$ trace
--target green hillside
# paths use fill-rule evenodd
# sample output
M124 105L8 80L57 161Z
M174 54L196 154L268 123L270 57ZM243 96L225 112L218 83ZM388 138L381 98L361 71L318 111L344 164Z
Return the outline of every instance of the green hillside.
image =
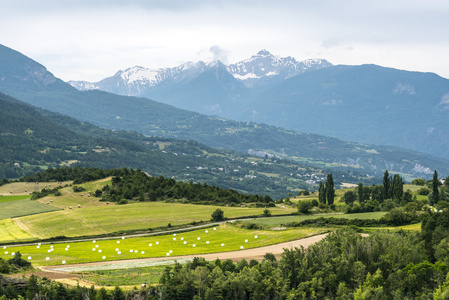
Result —
M245 155L235 152L214 149L195 142L155 137L148 137L135 133L107 130L61 115L41 110L37 111L34 107L7 96L0 94L0 153L0 178L15 178L32 174L50 167L76 165L108 169L125 167L141 169L155 176L161 175L183 181L204 182L227 189L231 188L244 193L268 195L275 199L287 196L289 192L294 194L301 189L314 189L315 184L308 183L312 173L321 174L321 169L312 168L285 160L273 159L263 159L257 156ZM344 172L335 172L337 182L357 182L362 181L369 183L373 180L359 174Z

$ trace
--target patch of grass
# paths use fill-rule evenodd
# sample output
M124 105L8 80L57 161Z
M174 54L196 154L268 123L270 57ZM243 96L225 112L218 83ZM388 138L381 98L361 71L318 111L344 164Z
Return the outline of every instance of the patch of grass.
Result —
M4 243L22 241L29 241L34 239L34 237L29 234L24 230L17 226L12 219L2 219L4 220L0 220L0 226L1 230L0 239L0 243Z
M38 202L33 200L28 199L26 200L20 200L5 202L0 202L0 220L10 218L40 214L47 212L51 212L60 209L55 207Z
M242 245L245 249L260 247L303 238L328 231L328 229L312 228L291 229L283 231L255 230L247 230L228 224L223 224L214 228L204 229L181 233L159 236L153 236L107 240L101 240L85 242L78 242L48 245L41 245L37 249L37 244L33 246L25 246L9 247L0 250L0 257L7 258L12 257L12 252L19 251L26 260L30 255L33 265L59 265L65 260L67 264L130 259L187 255L192 255L240 250ZM54 250L49 252L52 245Z
M162 266L157 266L138 268L123 269L109 270L105 270L88 272L84 272L76 273L81 275L84 281L88 281L94 284L105 286L112 286L133 285L137 286L143 284L155 284L159 283L159 280L166 266Z
M12 201L21 200L29 199L32 197L28 195L14 195L12 196L0 196L0 203L4 202L8 202Z
M421 231L421 223L415 223L417 224L413 224L395 227L376 227L364 228L364 232L373 232L377 230L388 230L393 231L406 230L417 231Z
M357 219L379 219L386 214L384 212L373 212L369 213L344 214L325 214L307 215L287 216L277 217L263 218L243 220L241 221L249 223L253 223L264 226L279 226L282 224L293 222L300 222L304 220L321 218L321 217L325 218L332 217L336 218Z

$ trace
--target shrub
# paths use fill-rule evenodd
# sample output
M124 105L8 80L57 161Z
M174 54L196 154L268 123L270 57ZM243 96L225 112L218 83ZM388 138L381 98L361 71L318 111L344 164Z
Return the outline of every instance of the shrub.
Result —
M224 219L224 213L221 209L217 208L211 215L211 220L216 222L221 221Z
M310 209L312 208L312 201L308 200L303 200L298 203L298 211L302 213L306 214L310 213Z
M425 187L423 187L421 188L416 192L420 195L428 195L430 193L430 189Z
M85 188L78 186L74 186L72 187L74 192L82 192L86 190Z

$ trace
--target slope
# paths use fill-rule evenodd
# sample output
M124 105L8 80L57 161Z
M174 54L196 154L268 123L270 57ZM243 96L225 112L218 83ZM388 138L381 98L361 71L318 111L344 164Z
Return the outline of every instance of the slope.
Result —
M106 130L66 116L35 108L10 97L0 94L0 174L0 178L15 178L33 173L46 168L64 165L77 165L101 168L120 168L124 167L139 168L153 175L170 177L183 181L205 182L228 189L233 189L246 193L269 195L274 198L284 197L289 193L294 193L300 189L313 189L312 185L306 183L304 179L295 175L320 171L286 161L275 163L270 160L264 161L260 158L222 150L216 150L192 141L185 141L156 137L148 137L135 133ZM351 175L344 173L340 173L340 182L346 174L346 181L351 180ZM365 179L359 176L352 176L352 181L356 182ZM277 176L274 180L270 176Z
M3 71L9 55L18 56L17 52L5 47L0 47L0 77L7 76L9 81L15 81L15 85L11 86L0 80L0 90L13 95L19 95L23 101L110 129L135 131L148 136L156 135L166 137L198 141L210 147L231 149L246 152L275 155L325 167L339 168L344 170L355 169L366 174L382 175L384 169L419 176L430 176L434 168L443 173L449 172L449 162L420 153L401 149L353 143L317 135L300 133L262 124L235 122L215 117L210 117L179 109L144 98L120 96L99 91L91 91L81 92L68 85L64 86L59 80L47 84L33 80L26 80L27 76L18 77L12 74L22 74L27 70L32 60L22 55L21 62L14 65L15 70ZM28 71L32 73L43 71L40 64L36 70ZM295 123L299 117L288 118L289 122ZM317 70L308 74L316 74ZM324 120L321 116L318 120Z
M449 80L430 73L410 72L370 65L360 66L336 66L299 75L289 79L257 96L241 112L239 119L251 119L256 111L257 121L297 130L322 134L359 142L398 146L424 152L449 159L449 135L447 131L449 120L447 112L449 93Z

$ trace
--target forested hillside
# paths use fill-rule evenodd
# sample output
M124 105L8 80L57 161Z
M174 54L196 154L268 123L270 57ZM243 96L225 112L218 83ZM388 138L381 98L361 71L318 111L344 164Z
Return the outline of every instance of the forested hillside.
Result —
M192 141L186 141L156 137L149 137L136 133L107 130L61 115L42 110L37 111L34 107L0 93L0 150L2 154L0 158L0 178L14 178L35 173L46 168L68 165L93 167L106 169L126 167L143 170L154 176L161 175L179 180L205 183L227 189L231 188L244 193L267 195L274 198L286 197L290 193L295 193L300 189L315 189L312 174L321 174L322 170L273 157L265 159L255 156L246 155L235 152L214 149ZM373 180L358 173L342 171L334 173L338 182L373 182Z

